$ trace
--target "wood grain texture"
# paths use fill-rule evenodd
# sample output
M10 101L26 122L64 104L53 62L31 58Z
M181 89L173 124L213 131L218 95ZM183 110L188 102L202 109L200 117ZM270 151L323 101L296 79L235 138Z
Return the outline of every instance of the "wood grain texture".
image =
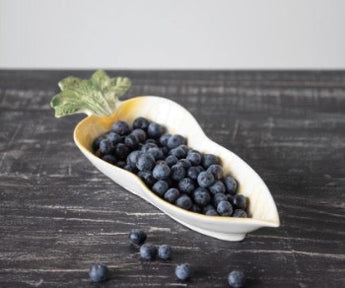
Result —
M66 75L90 76L90 71L0 71L0 287L227 287L226 276L231 269L241 269L248 277L248 287L345 287L345 281L345 115L345 72L262 72L188 71L184 72L144 71L112 71L112 75L122 74L132 78L134 85L127 97L150 94L165 96L183 105L194 115L210 138L239 155L261 175L272 192L280 212L281 224L280 229L262 229L251 234L241 243L231 243L213 239L191 231L167 217L151 205L130 194L97 171L81 154L73 143L72 134L75 124L84 116L78 115L56 120L48 104L57 89L56 83ZM128 244L127 234L133 227L140 227L149 232L149 242L156 244L168 243L174 247L174 259L168 262L141 263L135 249ZM87 273L90 263L102 261L111 267L112 280L98 286L89 283ZM187 285L176 280L173 273L175 264L188 261L196 268L196 275Z

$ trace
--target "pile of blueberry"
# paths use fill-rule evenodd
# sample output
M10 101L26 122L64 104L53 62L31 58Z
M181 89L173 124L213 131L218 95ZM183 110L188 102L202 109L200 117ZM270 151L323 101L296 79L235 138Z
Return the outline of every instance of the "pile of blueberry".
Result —
M166 244L160 245L158 249L152 244L145 243L147 236L145 232L139 229L134 229L129 233L128 237L131 244L135 245L135 247L140 247L139 251L141 259L145 261L152 261L156 259L157 255L160 259L165 260L170 260L172 255L172 251L171 246ZM90 280L93 282L102 282L108 280L110 272L107 266L103 264L94 264L90 267L89 274ZM187 281L191 279L194 273L194 268L188 263L184 263L176 266L175 269L175 275L179 280L183 281ZM229 273L228 278L228 283L230 287L237 288L241 288L245 286L246 279L244 273L240 271L234 270Z
M173 135L167 133L165 127L155 122L151 122L143 117L138 117L133 123L133 129L124 121L115 122L110 131L96 139L93 143L92 148L95 154L105 161L134 173L141 178L152 191L160 197L173 204L190 211L207 215L218 216L247 217L247 197L237 194L238 183L231 175L225 175L219 158L212 154L204 154L187 146L187 140L182 136L177 134Z

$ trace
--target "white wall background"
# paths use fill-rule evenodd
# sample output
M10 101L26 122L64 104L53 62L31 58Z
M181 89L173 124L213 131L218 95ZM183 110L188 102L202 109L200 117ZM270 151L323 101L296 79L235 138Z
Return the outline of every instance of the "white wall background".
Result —
M0 68L93 68L186 69L292 69L296 68L309 69L345 69L345 0L263 0L259 1L208 0L93 0L0 0Z

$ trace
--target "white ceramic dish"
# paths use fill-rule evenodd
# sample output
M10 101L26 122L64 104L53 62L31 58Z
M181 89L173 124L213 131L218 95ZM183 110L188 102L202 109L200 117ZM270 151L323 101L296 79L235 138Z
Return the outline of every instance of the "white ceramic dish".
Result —
M241 241L247 233L262 227L280 227L279 217L275 203L265 183L253 169L235 154L209 139L204 133L195 119L185 108L174 102L164 98L152 96L142 96L118 103L116 110L110 117L103 117L89 116L81 121L76 127L74 133L74 139L76 144L85 156L104 174L129 191L151 203L172 218L191 229L211 237L229 241ZM132 123L139 115L162 124L172 133L177 133L187 137L189 146L202 152L218 155L221 159L225 172L234 176L239 181L239 193L249 197L249 214L251 218L238 218L215 216L208 216L187 211L169 203L161 199L148 189L141 179L134 174L103 161L92 153L91 145L94 139L109 130L114 122L122 120Z

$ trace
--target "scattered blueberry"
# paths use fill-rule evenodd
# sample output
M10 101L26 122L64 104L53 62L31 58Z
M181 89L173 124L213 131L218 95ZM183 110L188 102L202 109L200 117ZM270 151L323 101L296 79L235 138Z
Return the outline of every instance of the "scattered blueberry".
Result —
M128 124L124 121L118 121L120 122L116 122L112 127L112 130L116 133L122 136L127 135L130 133L130 128Z
M197 180L200 187L207 187L211 186L214 182L214 177L210 172L204 171L198 175L198 176Z
M175 203L175 202L180 195L180 191L178 189L174 188L171 188L167 190L164 194L164 199L169 202L171 203Z
M99 282L106 281L109 277L109 271L106 265L100 264L94 264L90 266L89 274L90 280L93 282Z
M172 250L170 246L171 245L162 244L164 245L160 245L158 249L158 257L163 260L166 260L171 259Z
M157 255L157 248L154 246L150 244L143 244L140 248L140 255L141 259L147 261L151 261L155 259Z
M182 264L178 265L177 265L175 269L175 274L178 279L184 281L188 280L192 277L193 273L193 269L191 265L187 263Z
M189 210L193 205L191 198L188 195L184 194L182 195L177 199L175 203L177 206L187 210Z
M130 242L136 245L141 245L146 241L147 237L146 233L143 231L139 229L132 229L128 236Z
M235 270L231 272L230 272L228 276L228 283L231 287L236 288L240 288L244 287L246 281L244 273L240 271Z

